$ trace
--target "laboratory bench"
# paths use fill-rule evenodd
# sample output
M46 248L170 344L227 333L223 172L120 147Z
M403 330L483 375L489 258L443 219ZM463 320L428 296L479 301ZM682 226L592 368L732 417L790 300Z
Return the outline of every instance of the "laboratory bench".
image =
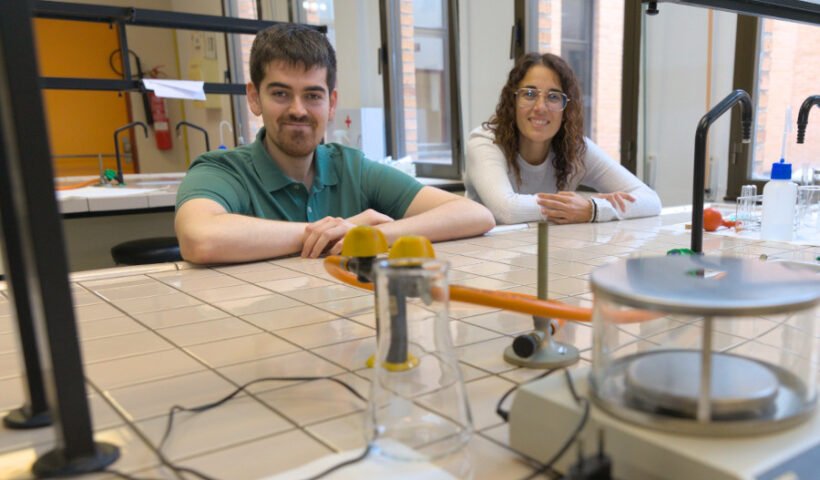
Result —
M109 186L91 186L75 189L57 191L58 206L63 218L77 218L162 212L174 212L177 190L186 172L175 173L131 174L124 174L125 187ZM449 191L464 191L464 186L461 180L418 177L421 183ZM55 187L77 185L100 178L96 176L77 176L56 178Z
M161 468L155 450L165 428L167 412L172 405L194 406L219 399L243 383L266 376L335 376L367 395L370 375L364 361L375 351L374 300L370 292L339 283L326 272L321 260L292 257L238 265L199 267L184 262L115 268L73 273L70 277L96 439L122 446L122 456L111 468L140 477L177 478ZM255 479L278 474L331 454L363 447L365 404L333 381L271 382L257 384L224 405L199 415L178 414L171 438L163 450L173 462L222 479ZM532 466L508 448L508 427L494 410L505 391L542 373L505 363L501 354L517 334L532 330L532 316L452 301L449 311L451 332L464 379L475 429L467 451L474 479L520 479L533 471ZM591 306L590 271L623 257L663 255L670 249L689 247L690 236L684 225L691 216L687 208L670 208L658 217L606 223L549 226L549 297L574 305ZM536 225L502 226L485 236L435 244L436 256L451 263L450 282L473 287L536 294ZM22 406L24 389L9 291L1 286L0 301L0 413ZM27 479L34 458L53 447L53 428L29 431L0 430L0 478ZM813 262L820 254L820 247L757 241L705 234L705 254ZM783 325L760 319L746 331L720 335L721 348L729 351L741 345L758 344L779 349ZM588 323L567 322L556 338L576 346L582 356L578 366L589 366L593 331ZM697 336L695 325L680 325L672 331L646 333L626 325L620 337L623 343L652 344L654 335ZM92 478L115 478L107 473Z
M121 243L142 238L170 237L175 235L173 223L177 190L185 172L146 174L125 174L125 188L109 186L103 187L90 186L78 189L57 191L58 205L62 217L70 272L110 267L115 265L110 253L111 248ZM449 191L460 192L464 190L461 180L418 178L424 184ZM57 177L55 186L78 185L99 178L95 176Z

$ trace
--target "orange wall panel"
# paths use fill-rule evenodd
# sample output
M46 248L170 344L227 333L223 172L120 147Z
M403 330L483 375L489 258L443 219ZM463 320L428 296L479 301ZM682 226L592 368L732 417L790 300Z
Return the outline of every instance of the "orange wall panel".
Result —
M44 90L44 101L52 155L114 154L113 132L116 128L129 122L128 99L123 95L108 91L62 90ZM86 22L43 19L35 19L35 31L41 76L115 79L120 78L110 67L108 59L111 52L119 48L116 30L106 24ZM92 175L99 172L97 157L75 159L54 159L55 175ZM125 172L134 172L134 164L123 161ZM105 158L105 168L114 168L115 162L113 158ZM120 66L117 61L115 65L119 70Z

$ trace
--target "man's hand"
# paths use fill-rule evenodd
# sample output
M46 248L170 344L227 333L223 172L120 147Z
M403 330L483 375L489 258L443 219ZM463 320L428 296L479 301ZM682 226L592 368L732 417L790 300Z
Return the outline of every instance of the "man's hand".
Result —
M337 217L326 217L318 221L308 224L305 229L301 257L316 258L325 253L336 255L341 252L344 237L348 230L356 226L374 226L395 221L390 217L372 209L368 209L360 213L345 219Z
M336 254L341 253L342 241L346 232L357 225L346 219L338 217L326 217L306 226L303 238L303 247L301 253L301 257L312 258L317 258L324 253L326 249L329 249L329 254Z
M368 209L358 214L348 218L345 220L358 226L374 226L385 223L394 221L394 219L373 209Z
M592 206L590 200L574 192L562 191L555 194L541 193L537 194L536 200L541 209L542 215L550 221L558 224L581 223L587 222L591 219L592 213Z
M625 192L612 192L614 193L601 194L597 194L593 196L604 199L608 201L617 209L624 213L626 209L626 201L629 201L631 203L635 201L635 197Z

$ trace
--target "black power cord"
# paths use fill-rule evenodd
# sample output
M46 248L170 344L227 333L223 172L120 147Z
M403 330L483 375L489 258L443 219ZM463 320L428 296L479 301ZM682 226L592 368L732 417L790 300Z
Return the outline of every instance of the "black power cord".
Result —
M576 426L555 454L544 463L539 466L534 472L522 480L530 480L541 475L548 474L554 478L558 478L553 466L566 452L577 439L586 424L588 420L590 405L588 399L580 397L577 392L571 375L566 368L555 369L549 370L521 384L515 386L510 389L502 396L497 405L496 412L505 422L509 421L509 411L503 410L502 404L512 393L523 385L546 377L556 372L563 370L570 391L576 403L582 406L583 410L581 418Z
M176 413L183 412L200 413L217 407L232 399L252 385L263 382L272 381L306 381L329 380L337 383L345 388L362 401L367 401L361 394L348 384L334 377L265 377L248 382L216 401L193 407L186 407L174 404L169 411L166 428L157 447L157 454L162 466L170 469L176 473L186 473L202 480L216 480L215 478L191 468L179 466L170 461L162 451L165 444L170 437ZM589 415L590 404L588 400L579 396L569 371L563 368L546 371L524 383L514 386L503 395L497 404L496 413L508 423L509 412L502 409L503 402L516 390L522 385L544 378L563 369L568 386L575 401L582 406L583 410L582 416L575 428L555 454L546 462L541 465L530 475L522 480L529 480L545 474L554 478L558 478L553 466L566 452L577 439L587 422ZM337 470L364 460L372 450L369 444L360 455L335 465L316 475L305 480L317 480ZM133 476L111 469L104 471L126 480L160 480Z
M571 375L568 370L564 369L565 378L572 395L574 399L583 409L581 418L572 432L555 454L550 458L538 469L530 475L522 480L530 480L547 472L552 470L555 464L569 449L578 437L588 421L590 406L589 400L578 395L573 381Z
M170 461L161 450L169 438L172 430L175 414L181 412L200 413L219 406L232 399L252 385L263 382L274 381L303 381L308 382L320 380L329 380L337 383L345 388L358 398L366 402L366 398L347 383L334 377L318 376L304 376L300 377L264 377L245 383L224 397L213 402L193 407L187 407L175 405L170 408L165 431L156 449L161 464L178 474L186 473L202 480L216 480L215 478L194 469L177 465ZM360 455L335 465L316 475L305 480L317 480L335 471L363 460L368 456L372 447L368 445ZM158 480L132 476L112 469L108 469L103 472L109 473L126 480Z
M509 421L509 411L502 410L502 404L508 397L510 395L524 384L530 383L548 376L555 372L561 369L551 369L553 370L548 370L541 374L521 384L516 385L511 388L502 396L497 404L496 410L496 414L503 419L505 423Z
M584 456L583 447L580 440L578 442L578 457L576 462L568 469L567 474L560 480L612 480L612 462L610 457L604 452L604 438L603 431L599 429L598 445L598 449L597 453L589 456Z

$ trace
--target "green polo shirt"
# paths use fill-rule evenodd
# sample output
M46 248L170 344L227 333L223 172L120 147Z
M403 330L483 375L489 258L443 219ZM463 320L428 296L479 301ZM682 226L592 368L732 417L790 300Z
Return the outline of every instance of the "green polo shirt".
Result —
M413 199L423 186L415 179L391 167L368 160L361 151L337 144L318 145L314 157L315 176L309 193L304 185L285 175L269 155L263 144L265 132L263 127L253 143L227 151L219 150L203 154L192 163L178 190L176 202L177 208L192 198L206 198L221 204L227 212L275 220L310 222L329 216L346 218L371 208L396 219L402 218Z

